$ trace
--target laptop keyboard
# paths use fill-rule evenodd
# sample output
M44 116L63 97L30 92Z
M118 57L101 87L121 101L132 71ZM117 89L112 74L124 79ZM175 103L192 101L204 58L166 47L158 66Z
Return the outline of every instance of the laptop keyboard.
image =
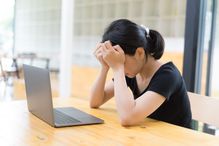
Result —
M54 108L55 122L58 124L63 124L61 125L66 124L77 123L81 122L80 121L74 118L67 115L66 114L55 109Z

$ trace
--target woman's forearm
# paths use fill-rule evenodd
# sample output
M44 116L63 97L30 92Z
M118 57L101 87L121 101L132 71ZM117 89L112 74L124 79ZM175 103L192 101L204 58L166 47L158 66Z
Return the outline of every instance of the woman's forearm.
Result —
M129 112L133 109L135 105L135 101L133 97L133 94L128 90L125 78L124 68L117 69L119 70L114 71L114 90L116 102L117 109L120 117L121 121L126 121L127 117L129 116Z
M101 68L101 70L91 89L90 96L90 107L95 108L96 108L103 104L104 98L105 94L104 96L104 89L107 75L108 71L109 70L105 68Z

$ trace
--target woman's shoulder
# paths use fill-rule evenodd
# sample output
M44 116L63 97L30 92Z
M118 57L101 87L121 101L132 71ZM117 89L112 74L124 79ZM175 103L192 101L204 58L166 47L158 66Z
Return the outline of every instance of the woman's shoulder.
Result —
M172 61L168 61L170 62L165 63L162 65L161 65L160 69L177 69L178 70L174 63Z
M172 62L168 62L168 63L163 64L157 71L152 78L150 82L148 87L148 91L153 91L169 99L172 94L173 93L179 88L182 82L183 84L182 79L182 75L181 77L180 73L177 68Z
M176 75L180 75L181 77L181 75L178 69L171 60L170 62L168 62L164 64L159 68L155 74L155 75L158 74L158 75L163 74Z
M177 67L174 64L174 63L170 61L171 62L168 62L162 65L157 71L154 75L151 80L152 82L155 81L159 81L157 82L163 81L170 82L174 83L172 82L177 82L181 80L182 78L181 74Z

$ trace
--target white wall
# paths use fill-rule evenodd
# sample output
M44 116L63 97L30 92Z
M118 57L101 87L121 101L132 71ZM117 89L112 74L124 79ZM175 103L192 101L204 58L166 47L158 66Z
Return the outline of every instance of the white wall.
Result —
M61 0L16 0L15 26L15 49L16 53L29 52L33 52L38 54L38 55L51 58L51 66L56 66L59 62L58 56L60 48L60 31L61 9Z

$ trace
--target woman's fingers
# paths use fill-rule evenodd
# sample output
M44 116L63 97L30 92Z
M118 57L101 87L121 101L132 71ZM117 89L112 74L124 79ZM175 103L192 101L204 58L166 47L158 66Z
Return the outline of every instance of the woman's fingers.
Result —
M98 54L96 53L101 52L104 54L111 52L111 51L114 52L115 50L123 54L124 54L124 52L120 46L119 45L113 46L112 46L110 41L107 41L103 43L98 43L94 52L94 54Z
M124 51L122 49L119 45L113 46L112 46L110 41L107 41L105 42L100 45L100 49L102 53L103 54L101 54L104 59L108 58L108 59L112 57L113 54L113 56L116 55L123 54L124 56Z
M101 44L101 50L103 54L105 54L109 51L108 50L105 45L106 44Z
M114 49L119 52L119 53L124 54L124 52L122 48L118 45L117 45L113 47L115 48Z
M100 50L101 46L102 43L98 43L95 49L93 54L95 55L96 53Z
M108 41L104 42L105 45L108 50L113 50L113 46L112 46L110 41Z

